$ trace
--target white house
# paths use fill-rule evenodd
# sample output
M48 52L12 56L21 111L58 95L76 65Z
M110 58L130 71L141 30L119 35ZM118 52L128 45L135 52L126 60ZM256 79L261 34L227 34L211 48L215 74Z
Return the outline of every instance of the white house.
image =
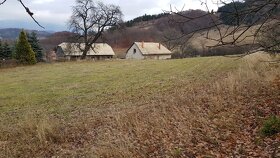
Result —
M83 53L79 48L84 48L85 46L84 44L74 43L64 43L66 42L59 44L56 51L57 59L61 59L74 60L79 59L81 58ZM111 46L110 46L106 43L94 43L90 49L86 56L86 59L93 59L97 60L108 59L112 59L115 54Z
M128 50L126 54L126 59L171 59L171 55L173 53L161 44L160 43L146 42L135 42Z

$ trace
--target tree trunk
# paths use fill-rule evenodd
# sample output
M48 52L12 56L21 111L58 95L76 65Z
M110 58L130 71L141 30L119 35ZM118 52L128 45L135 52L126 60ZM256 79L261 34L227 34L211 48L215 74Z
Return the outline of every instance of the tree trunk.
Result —
M86 56L89 49L85 49L84 51L83 49L83 53L81 57L82 60L86 59Z
M83 51L82 58L81 56L82 61L84 59L86 59L87 54L90 48L90 46L88 46L85 44L86 45Z

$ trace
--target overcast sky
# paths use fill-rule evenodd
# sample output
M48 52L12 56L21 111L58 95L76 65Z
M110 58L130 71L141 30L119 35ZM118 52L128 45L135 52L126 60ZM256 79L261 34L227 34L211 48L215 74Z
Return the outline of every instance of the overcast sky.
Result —
M154 14L163 13L163 10L170 10L170 5L181 10L184 5L184 10L191 9L200 9L205 10L205 6L202 6L200 0L103 0L104 3L109 4L114 4L120 6L124 16L124 20L126 21L145 14ZM51 30L58 31L67 30L66 22L69 18L71 14L71 7L75 5L75 0L23 0L27 7L29 7L31 11L35 13L34 17L42 24L46 27L46 30ZM20 4L17 0L7 0L6 4L0 5L0 28L15 27L19 28L34 29L40 29L31 19L25 12L24 8ZM208 0L209 5L210 9L215 9L218 7L211 2L216 0Z

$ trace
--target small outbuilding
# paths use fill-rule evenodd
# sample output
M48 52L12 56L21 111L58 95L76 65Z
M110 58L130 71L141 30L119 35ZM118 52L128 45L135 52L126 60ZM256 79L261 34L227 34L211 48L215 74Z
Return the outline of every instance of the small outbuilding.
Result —
M58 59L75 60L81 59L83 52L79 49L85 47L85 44L73 43L69 43L63 42L65 43L62 43L57 46L56 53ZM86 56L86 59L102 60L106 59L110 59L114 57L115 55L115 54L111 46L110 46L106 43L94 43L90 49Z
M158 59L156 60L165 59L171 59L171 56L172 52L165 47L160 43L148 42L135 42L127 51L126 55L126 59Z
M54 51L49 51L51 52L47 52L46 55L46 60L49 62L56 61L57 57L56 56L56 52Z

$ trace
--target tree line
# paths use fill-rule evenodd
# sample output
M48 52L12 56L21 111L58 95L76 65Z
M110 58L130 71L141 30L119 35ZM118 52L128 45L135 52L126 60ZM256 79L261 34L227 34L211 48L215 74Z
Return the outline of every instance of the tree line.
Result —
M233 1L224 5L218 8L220 9L216 12L220 14L220 19L222 20L224 24L229 25L235 25L246 24L248 25L263 21L266 18L262 15L266 14L279 15L280 11L279 7L272 8L275 7L272 5L273 1L270 0L271 4L267 3L270 1L258 0L247 0L243 1ZM276 0L274 3L278 3L279 5L279 0ZM251 8L254 7L256 8Z
M148 15L146 14L142 16L140 16L126 22L125 21L125 26L128 27L130 27L137 23L141 22L154 20L159 19L166 16L171 15L168 13L160 13L162 14Z
M2 61L14 59L20 64L35 64L39 62L43 61L43 53L36 33L35 32L29 33L25 33L23 29L20 33L18 38L15 44L8 44L8 42L4 42L0 41L0 60Z

